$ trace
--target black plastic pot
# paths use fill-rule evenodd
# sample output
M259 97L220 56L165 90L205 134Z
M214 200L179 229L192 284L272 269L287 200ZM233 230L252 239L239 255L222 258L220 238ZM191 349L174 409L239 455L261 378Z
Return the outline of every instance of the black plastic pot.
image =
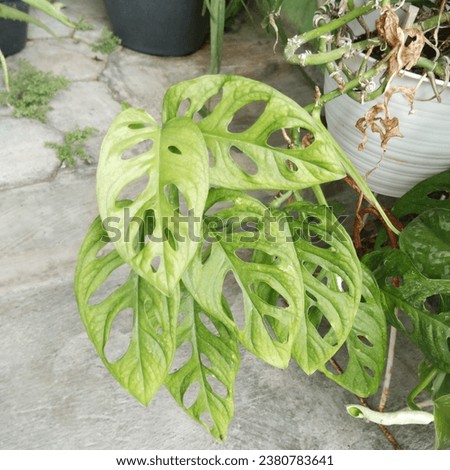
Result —
M0 18L0 49L5 56L12 55L21 51L25 47L27 36L28 23L24 22L11 20ZM0 0L0 4L12 7L24 12L28 12L30 6L19 0L15 1L8 1Z
M114 34L121 38L123 46L144 53L163 56L183 56L194 52L202 46L208 30L209 20L208 14L202 15L203 5L203 0L105 0L107 10L112 26Z

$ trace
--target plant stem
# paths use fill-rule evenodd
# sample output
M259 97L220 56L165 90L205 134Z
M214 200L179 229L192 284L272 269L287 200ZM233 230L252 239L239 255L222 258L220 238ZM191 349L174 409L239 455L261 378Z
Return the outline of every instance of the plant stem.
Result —
M385 376L379 406L379 411L384 412L389 393L390 386L392 375L393 365L395 353L396 337L397 331L394 327L390 327L390 336L387 359Z
M0 51L0 63L2 68L4 79L4 83L6 92L10 93L9 80L9 75L7 66L5 58L1 50Z
M420 410L421 408L414 401L417 396L434 380L438 373L438 369L434 369L412 390L407 399L407 403L409 407L414 410Z
M376 0L372 0L367 4L360 7L356 8L345 15L332 21L300 35L297 35L289 39L285 48L284 54L285 58L288 63L296 63L291 61L295 59L295 53L300 46L340 28L358 17L368 13L374 9L376 4Z
M270 204L270 208L275 209L276 209L280 208L282 204L286 201L292 196L293 192L294 191L290 190L283 193L279 196L274 199Z
M321 186L317 185L313 186L310 187L313 191L317 201L320 205L328 206L328 204L323 192Z
M368 80L373 77L387 68L387 65L384 63L380 63L374 67L370 69L361 77L356 78L350 81L342 88L333 90L324 95L322 95L319 103L316 102L306 106L303 108L310 113L314 108L318 106L322 106L328 102L344 94L346 94L354 88L360 86L360 80Z

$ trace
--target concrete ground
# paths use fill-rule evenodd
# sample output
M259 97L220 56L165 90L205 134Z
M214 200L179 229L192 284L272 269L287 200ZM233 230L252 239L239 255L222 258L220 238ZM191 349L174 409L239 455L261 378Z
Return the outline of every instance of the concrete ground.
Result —
M92 31L76 33L35 13L64 38L58 41L36 27L30 27L27 47L7 61L12 69L24 58L41 69L66 76L72 81L67 90L61 91L53 101L48 123L13 118L11 110L4 106L0 110L0 449L392 449L378 426L348 417L344 406L357 400L319 374L308 378L294 363L286 371L275 370L245 352L236 387L236 410L225 445L218 444L180 409L165 389L159 391L148 409L143 408L111 378L94 351L79 318L73 292L73 277L76 257L83 236L97 212L95 196L95 165L78 164L76 169L62 168L52 149L44 147L45 141L61 141L64 132L79 127L94 126L99 133L89 141L88 150L95 161L103 135L124 101L145 109L159 119L163 93L170 84L208 72L209 46L186 58L152 57L121 48L108 57L91 51L90 45L108 23L102 0L75 0L67 3L66 13L75 19L81 16L96 27ZM300 71L283 63L281 56L272 53L272 40L259 33L256 26L242 25L226 36L222 71L264 80L304 104L311 102L312 89ZM392 410L402 407L407 392L413 387L417 356L402 342L393 380L395 391L389 403ZM433 446L433 427L392 428L392 432L405 449L427 449Z

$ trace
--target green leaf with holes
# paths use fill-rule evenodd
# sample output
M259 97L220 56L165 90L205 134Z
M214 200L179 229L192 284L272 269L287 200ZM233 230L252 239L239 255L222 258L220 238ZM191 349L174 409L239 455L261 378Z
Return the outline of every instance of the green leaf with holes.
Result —
M348 359L347 365L337 362L342 369L342 373L336 373L332 364L320 369L326 376L353 393L358 396L367 397L373 394L378 390L384 369L386 358L387 341L386 322L380 292L376 283L368 268L363 266L363 279L361 301L350 333L344 345ZM335 360L339 362L339 355Z
M417 215L429 209L450 209L450 170L449 170L426 179L415 186L396 201L392 211L395 216L400 218L409 215Z
M326 363L340 348L350 333L360 300L362 279L361 268L351 239L330 208L303 202L297 202L286 207L284 211L293 237L293 243L305 289L305 332L300 330L295 339L292 355L305 372L311 374Z
M143 111L130 108L121 113L113 122L103 142L97 173L97 196L100 214L109 233L114 232L112 239L119 254L131 266L134 271L166 295L170 295L176 288L178 282L197 248L201 231L200 217L203 211L209 188L208 173L208 153L201 133L189 118L175 118L165 123L162 128L158 127L152 117ZM119 202L133 186L137 185L138 194L124 207ZM148 229L142 241L142 230L145 225ZM127 158L134 148L138 154Z
M322 124L314 119L294 101L269 86L244 77L224 75L209 75L180 83L170 88L165 96L163 106L163 121L167 122L180 114L192 119L205 108L212 107L211 112L196 122L212 155L210 171L210 181L212 185L232 189L300 189L343 178L345 174L331 137ZM287 149L284 139L275 144L272 139L284 129L300 129L307 130L314 138L314 142L309 147ZM233 121L237 113L256 104L262 106L250 127L243 130L233 128ZM182 105L187 101L189 106L184 111Z
M150 284L131 270L121 286L113 286L112 292L101 302L93 304L92 300L97 291L108 282L111 275L125 264L115 249L102 256L102 251L109 242L99 216L91 226L81 247L75 277L75 291L80 314L88 334L105 366L122 386L142 403L147 405L164 380L173 358L176 346L176 321L179 309L179 294L177 289L170 298L164 296ZM133 319L128 343L124 354L115 361L110 361L105 353L113 325L117 318L125 309L133 309Z
M226 438L228 426L233 416L234 408L234 386L236 377L240 364L240 358L237 340L232 331L219 320L200 307L186 290L182 288L182 293L180 310L181 316L177 329L177 347L181 353L180 359L176 354L175 362L176 370L171 371L164 383L177 402L191 417L208 429L217 440L222 441ZM187 345L189 346L187 355L181 348Z
M450 209L434 208L425 211L408 224L400 236L399 242L401 250L408 254L415 265L419 270L427 276L434 279L450 279Z
M450 279L434 279L430 278L416 266L410 256L401 250L383 249L366 255L363 260L373 273L386 301L385 311L389 322L402 331L420 348L430 363L439 370L450 372L450 311L442 311L442 305L439 301L439 295L450 295ZM396 308L400 309L402 316L397 316L395 312Z
M199 250L190 265L183 280L189 291L198 303L210 314L234 331L243 345L255 355L270 364L282 368L288 365L295 336L300 331L306 335L306 327L304 317L304 289L294 245L286 241L290 236L289 228L284 223L282 214L272 213L259 201L241 192L222 190L211 190L207 205L208 215L205 219L205 233L211 237L212 244L206 252ZM223 284L230 273L237 283L233 288L233 299L237 298L236 292L242 297L242 304L236 306L227 301L223 294L230 288ZM277 302L271 305L258 295L259 285L267 285L276 292ZM267 262L252 262L252 256L257 252L263 253L271 260ZM271 326L271 320L275 320L284 327L277 334ZM232 204L232 207L224 208L223 204Z

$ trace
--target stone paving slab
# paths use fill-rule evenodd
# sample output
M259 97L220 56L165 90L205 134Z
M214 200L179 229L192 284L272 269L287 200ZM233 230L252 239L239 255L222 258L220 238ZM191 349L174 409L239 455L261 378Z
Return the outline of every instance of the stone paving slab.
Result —
M64 170L52 181L1 192L0 209L0 296L6 292L17 287L45 279L64 277L73 273L80 244L89 225L98 212L96 207L95 192L95 176L93 167L91 173L80 171Z
M159 391L147 410L124 391L108 374L87 338L77 312L71 279L45 283L42 275L33 287L4 294L0 297L0 407L0 449L389 449L390 445L376 426L352 418L345 413L344 404L357 401L354 397L318 374L308 377L294 365L284 371L271 368L247 353L243 352L243 363L237 379L235 417L230 427L228 438L224 445L217 444L205 430L185 415L165 389ZM431 427L392 428L399 441L415 448L430 448L433 442ZM412 357L403 357L399 372L412 365Z
M46 72L51 72L57 75L61 75L72 81L91 80L96 80L104 69L105 63L102 55L92 51L89 45L83 42L70 39L46 39L42 40L28 41L27 46L24 50L9 59L9 63L13 65L22 60L26 60L36 67Z
M0 190L27 185L52 178L56 173L61 164L55 156L55 151L44 146L46 141L59 141L62 134L55 129L38 121L8 117L0 120L0 140L1 144L0 159Z

